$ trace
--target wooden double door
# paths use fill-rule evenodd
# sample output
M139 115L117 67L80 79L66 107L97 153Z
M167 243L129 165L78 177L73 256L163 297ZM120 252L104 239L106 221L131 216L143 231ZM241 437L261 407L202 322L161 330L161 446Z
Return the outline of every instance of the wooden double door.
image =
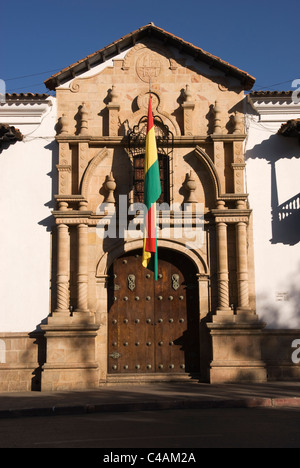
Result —
M115 261L109 272L108 348L108 374L149 374L153 373L170 374L198 374L200 366L199 347L199 296L196 272L192 263L184 255L165 249L159 249L158 280L155 282L153 273L142 266L142 251L135 251L121 257Z

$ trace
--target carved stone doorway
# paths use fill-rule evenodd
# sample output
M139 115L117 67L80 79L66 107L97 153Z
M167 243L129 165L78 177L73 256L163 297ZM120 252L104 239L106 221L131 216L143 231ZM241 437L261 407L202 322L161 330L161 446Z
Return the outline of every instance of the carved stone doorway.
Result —
M200 364L199 337L199 292L195 265L185 256L169 249L159 249L158 272L158 280L155 282L153 273L142 267L141 260L142 252L137 250L126 254L116 260L109 270L108 319L108 374L119 375L140 374L195 375L199 374Z

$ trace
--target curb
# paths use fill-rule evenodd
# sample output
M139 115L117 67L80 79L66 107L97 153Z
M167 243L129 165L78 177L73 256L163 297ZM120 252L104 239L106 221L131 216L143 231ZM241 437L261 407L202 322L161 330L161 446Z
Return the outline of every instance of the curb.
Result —
M98 413L121 412L150 411L165 410L188 409L207 409L266 408L300 408L300 397L278 398L270 398L254 397L239 400L235 399L221 400L200 400L196 401L186 400L154 401L135 403L116 403L90 404L62 406L0 410L0 419L31 417L43 417L50 416L73 415Z

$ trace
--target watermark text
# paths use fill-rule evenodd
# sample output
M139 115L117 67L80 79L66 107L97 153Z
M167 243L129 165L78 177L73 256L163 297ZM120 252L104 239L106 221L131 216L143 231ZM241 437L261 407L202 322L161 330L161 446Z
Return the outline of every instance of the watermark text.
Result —
M202 247L204 243L204 203L198 203L192 204L188 203L184 204L174 203L170 205L166 203L160 204L156 203L156 212L157 226L156 235L158 239L179 239L184 240L187 249L198 249ZM128 199L126 195L120 195L117 208L111 204L104 203L98 206L97 210L97 214L102 216L97 224L96 231L99 238L103 239L107 238L114 239L139 239L144 237L145 233L145 215L147 212L147 207L142 203L134 203L128 206Z
M294 352L292 354L291 358L293 363L295 364L299 364L300 362L300 339L295 339L292 343L292 348L296 348Z

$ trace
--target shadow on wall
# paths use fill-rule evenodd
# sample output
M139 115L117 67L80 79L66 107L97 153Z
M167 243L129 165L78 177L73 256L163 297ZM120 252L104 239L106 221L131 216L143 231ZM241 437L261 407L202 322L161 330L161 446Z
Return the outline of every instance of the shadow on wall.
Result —
M274 244L283 243L281 244L293 245L297 244L300 240L300 193L280 205L276 205L272 206L272 238L271 243Z
M284 174L278 174L276 171L276 162L282 159L290 160L293 158L300 158L300 147L297 139L294 138L288 139L276 134L270 136L270 138L255 146L250 150L246 151L246 160L253 159L265 159L271 166L271 207L272 239L269 241L273 244L295 245L300 242L300 193L289 199L279 205L279 197L277 179L278 175L284 178ZM288 180L285 182L288 184Z
M261 292L257 296L257 303L259 304L259 308L258 312L262 320L267 322L267 327L271 329L279 329L283 327L286 329L300 329L300 264L298 264L294 272L286 278L282 278L281 292L277 292L273 291L275 297L271 297L272 292L268 291Z

